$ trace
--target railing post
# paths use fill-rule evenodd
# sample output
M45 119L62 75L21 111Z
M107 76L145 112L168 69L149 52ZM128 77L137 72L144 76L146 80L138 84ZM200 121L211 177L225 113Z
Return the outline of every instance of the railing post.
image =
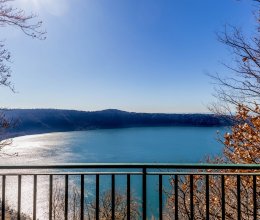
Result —
M84 189L85 185L84 180L84 176L82 173L81 178L81 202L80 206L81 210L80 216L81 220L84 220L84 197L85 199L84 193L85 195Z
M5 218L5 189L6 177L4 174L2 177L2 220L6 219Z
M96 216L96 220L99 220L99 174L96 174L96 214L95 212Z
M237 175L237 219L240 220L241 218L241 202L240 187L240 183L241 179L240 175Z
M225 177L223 174L221 177L221 183L222 197L222 220L225 220Z
M33 192L33 220L36 220L36 216L37 206L36 208L37 204L37 175L34 175L34 179Z
M174 189L175 195L175 220L178 220L178 211L179 213L178 208L178 183L179 179L178 181L178 176L179 175L175 174L175 179L174 177L175 181L175 186L174 184L175 190Z
M206 220L209 220L209 176L207 173L206 178Z
M142 195L143 199L142 197L143 203L142 207L143 211L143 220L146 220L147 216L146 204L147 202L146 203L147 195L147 185L146 180L147 182L146 174L147 176L146 171L147 173L146 167L143 168L142 181Z
M65 175L65 207L64 216L65 214L64 219L67 220L68 218L68 175Z
M112 206L112 211L111 209L112 213L112 220L116 219L115 218L115 176L116 175L112 174L111 179L111 188L112 186L111 195L112 193L111 197L112 196L111 200Z
M159 220L162 220L163 218L163 205L162 190L162 174L159 174Z
M53 175L50 175L49 178L49 220L52 220L52 201L53 187Z
M190 212L191 220L195 219L194 218L194 208L193 199L194 195L193 188L193 174L191 174L190 177Z
M257 191L256 187L257 183L256 179L257 179L255 175L253 177L253 212L254 220L257 220Z
M21 218L21 175L18 175L18 201L17 216L17 220L20 220Z
M130 207L131 209L131 203L130 205L131 201L131 179L130 174L127 174L127 220L130 220L131 216L131 211Z

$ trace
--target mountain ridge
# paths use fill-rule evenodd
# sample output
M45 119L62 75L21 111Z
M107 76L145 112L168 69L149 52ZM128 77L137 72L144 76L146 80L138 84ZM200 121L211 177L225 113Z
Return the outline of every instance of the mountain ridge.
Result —
M84 111L60 109L9 109L7 110L3 110L6 117L16 122L16 126L8 129L4 136L12 137L17 136L31 134L47 133L51 132L74 131L96 129L118 128L137 127L173 126L202 126L206 127L219 126L226 126L231 124L230 116L221 115L197 113L145 113L129 112L116 109L108 109L97 111Z

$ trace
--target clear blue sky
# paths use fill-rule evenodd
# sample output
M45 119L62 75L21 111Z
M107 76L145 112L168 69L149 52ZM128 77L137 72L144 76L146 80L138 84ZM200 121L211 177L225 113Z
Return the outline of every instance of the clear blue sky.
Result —
M247 32L252 30L254 19L252 15L253 1L247 0L238 1L234 0L72 0L17 0L17 6L28 12L35 11L44 22L44 27L48 32L46 41L31 40L16 28L1 28L1 37L6 39L6 44L12 54L12 80L18 93L14 94L6 88L0 88L1 95L0 100L1 106L11 108L57 108L87 110L98 110L112 108L130 111L145 112L208 112L207 106L213 99L212 95L213 87L209 78L205 73L226 72L220 61L230 62L230 54L225 47L216 40L216 32L223 30L223 25L227 23L240 26Z

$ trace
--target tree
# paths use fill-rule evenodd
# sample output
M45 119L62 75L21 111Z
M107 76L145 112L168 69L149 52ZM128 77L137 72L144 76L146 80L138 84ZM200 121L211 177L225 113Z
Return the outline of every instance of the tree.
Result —
M233 64L224 64L229 71L229 76L223 76L219 74L214 75L210 75L217 86L215 88L215 94L214 94L218 101L219 102L214 104L209 108L214 112L232 112L234 108L242 104L246 105L251 111L254 110L254 104L260 104L260 34L260 0L254 0L256 3L256 10L255 15L257 28L254 35L250 37L246 37L240 29L231 25L227 25L222 33L218 34L219 41L230 49L233 55L234 60Z
M260 164L260 109L258 105L255 105L253 112L245 106L240 104L238 107L236 117L237 123L232 127L231 132L226 134L222 142L224 145L223 156L209 161L211 163L225 163L248 164ZM234 175L224 175L225 193L225 215L226 219L237 219L237 177ZM210 208L209 211L210 219L222 219L222 212L221 214L222 204L221 177L220 175L209 175ZM241 219L253 219L253 177L246 176L241 176L240 188L241 208ZM206 209L205 193L206 191L205 175L195 175L193 180L194 204L194 219L205 219ZM184 219L190 219L190 181L189 176L183 176L179 181L179 194L178 198L179 202L179 215ZM165 214L171 219L172 213L174 213L175 194L174 190L171 190L168 195L168 209ZM255 170L224 170L216 172L225 173L233 173L246 172L251 173ZM260 193L258 190L256 195L258 207L257 219L260 219ZM174 189L174 185L177 184L173 176L170 179L171 188ZM256 185L258 189L260 186L260 177L256 175ZM205 170L208 172L213 172L216 170Z
M9 3L14 1L12 0L0 0L0 27L12 26L17 28L21 30L27 35L33 38L41 39L42 40L46 38L45 35L46 33L47 32L41 29L42 23L42 21L35 21L36 16L35 14L31 14L27 15L23 10L16 8ZM0 85L10 87L13 91L13 89L12 85L10 81L11 74L11 70L7 63L9 63L11 58L10 52L5 48L4 42L3 39L0 43Z
M238 107L238 112L236 116L238 123L231 127L231 133L226 133L223 141L224 147L224 157L226 161L230 163L247 164L260 164L260 110L259 105L256 104L252 112L250 112L250 108L240 104Z
M22 32L30 37L35 38L42 40L46 38L45 37L46 31L41 29L42 21L34 20L38 17L34 14L26 14L22 9L18 9L10 4L14 0L0 0L0 27L5 28L3 27L10 26L20 29ZM0 86L8 87L14 92L14 87L10 80L12 71L9 65L11 60L11 55L9 51L5 47L5 41L2 39L0 42ZM2 135L4 131L8 128L13 125L9 119L5 117L4 111L1 109L0 116L0 135ZM11 141L0 141L0 149L9 144ZM0 140L4 139L0 137Z
M64 200L65 202L64 185L60 182L56 182L53 187L52 208L52 219L56 220L63 219L64 215L65 205ZM68 214L69 219L73 220L77 220L81 219L80 212L81 214L81 208L80 204L81 200L81 197L79 189L77 185L73 185L73 186L69 194L68 204L69 216ZM106 190L100 194L99 201L99 215L101 220L112 219L112 190ZM127 219L127 199L125 193L119 190L115 190L115 220L123 220ZM95 219L96 207L96 199L89 196L92 192L87 192L88 195L84 197L84 219L90 220ZM132 219L138 219L141 217L140 208L140 203L132 191L131 196L131 201L130 214Z
M243 35L241 30L232 26L227 26L223 32L218 35L220 42L229 47L233 53L235 62L233 66L224 64L230 72L230 76L223 77L219 75L211 75L218 86L215 95L220 102L211 106L211 110L216 113L221 113L232 112L235 106L237 112L234 118L234 124L231 128L230 133L226 133L220 140L224 147L222 156L212 159L210 159L206 162L213 163L254 164L260 164L260 34L260 0L256 0L257 13L256 15L257 19L256 23L258 27L256 33L253 37L247 38ZM240 193L241 219L253 219L253 177L245 176L240 176ZM237 177L233 175L224 175L225 195L225 219L237 219ZM222 207L221 175L209 175L209 189L210 204L212 204L209 209L210 219L222 219L221 211ZM194 219L205 219L206 213L206 203L205 199L206 185L205 176L201 175L195 175L193 181ZM189 176L183 176L179 181L178 197L179 205L179 214L181 219L190 219L190 180ZM175 196L174 187L176 183L174 177L170 177L171 191L169 192L167 201L168 209L165 215L170 219L175 210L174 209ZM257 203L257 219L260 219L260 192L256 191ZM246 172L255 172L252 170L226 170L217 172L223 173L227 172L231 173ZM254 180L258 189L260 185L260 177L256 176ZM214 170L205 170L208 172L214 172Z
M101 194L99 204L100 218L101 220L112 219L112 201L111 190L108 190ZM115 214L115 220L123 220L127 219L127 200L126 195L118 190L116 190L115 193L115 211L114 216ZM140 219L141 215L140 210L140 203L138 203L138 199L132 193L130 198L131 198L130 214L132 219ZM94 200L90 205L90 216L93 216L89 219L94 219L95 209L96 211L96 204Z

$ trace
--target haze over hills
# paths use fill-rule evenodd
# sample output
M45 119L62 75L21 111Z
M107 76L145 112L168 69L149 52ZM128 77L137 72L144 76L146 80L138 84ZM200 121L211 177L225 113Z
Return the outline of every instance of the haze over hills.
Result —
M67 110L49 109L14 109L10 110L6 110L4 115L16 122L16 126L8 130L5 136L17 136L31 134L35 134L52 132L73 131L95 129L118 128L134 127L171 126L225 126L230 124L230 119L226 116L222 116L211 114L176 114L154 113L142 113L128 112L115 109L110 109L99 111L88 112L88 111Z

